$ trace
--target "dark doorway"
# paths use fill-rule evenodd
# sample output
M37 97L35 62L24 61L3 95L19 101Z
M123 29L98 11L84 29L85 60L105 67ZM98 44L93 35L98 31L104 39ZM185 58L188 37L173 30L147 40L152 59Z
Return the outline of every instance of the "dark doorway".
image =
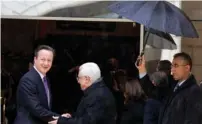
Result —
M129 76L137 76L138 72L134 65L134 61L135 61L139 53L140 27L137 23L134 28L132 23L126 22L82 22L66 21L44 20L36 20L14 19L2 19L2 52L7 62L7 67L9 67L10 74L16 77L15 83L18 84L19 80L24 73L28 70L28 63L33 60L33 51L35 47L41 44L46 44L52 46L56 51L56 55L53 66L49 73L49 77L51 82L51 86L53 97L53 101L54 111L60 113L66 112L70 112L75 110L80 99L82 95L80 88L76 80L76 72L69 72L70 69L76 66L88 61L95 62L99 65L104 75L106 64L109 58L115 58L119 60L121 70L122 69L127 70ZM16 89L16 84L15 86L14 89ZM14 94L15 97L15 91Z

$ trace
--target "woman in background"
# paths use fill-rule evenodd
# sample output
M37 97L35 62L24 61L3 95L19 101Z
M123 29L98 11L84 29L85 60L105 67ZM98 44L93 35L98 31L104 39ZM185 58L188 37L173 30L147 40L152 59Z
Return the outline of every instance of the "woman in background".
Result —
M144 107L146 98L145 94L138 80L134 79L130 79L125 83L124 94L125 99L124 102L124 107L121 119L121 124L143 124L144 111Z

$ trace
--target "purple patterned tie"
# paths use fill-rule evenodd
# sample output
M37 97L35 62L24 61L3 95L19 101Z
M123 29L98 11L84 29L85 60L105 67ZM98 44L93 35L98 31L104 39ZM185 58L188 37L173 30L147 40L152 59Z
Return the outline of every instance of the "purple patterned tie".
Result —
M50 107L50 95L49 91L48 82L46 76L43 78L43 81L46 93L48 102L48 106Z

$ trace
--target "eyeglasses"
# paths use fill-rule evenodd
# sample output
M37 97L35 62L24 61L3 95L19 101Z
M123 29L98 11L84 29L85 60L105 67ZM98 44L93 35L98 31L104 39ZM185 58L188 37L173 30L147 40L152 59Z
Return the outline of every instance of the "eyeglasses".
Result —
M87 79L89 77L85 76L80 76L76 77L77 80L78 81L83 78Z
M77 81L78 81L83 77L76 77Z
M183 65L174 64L174 66L172 63L171 68L177 68L181 66L187 66L189 64Z

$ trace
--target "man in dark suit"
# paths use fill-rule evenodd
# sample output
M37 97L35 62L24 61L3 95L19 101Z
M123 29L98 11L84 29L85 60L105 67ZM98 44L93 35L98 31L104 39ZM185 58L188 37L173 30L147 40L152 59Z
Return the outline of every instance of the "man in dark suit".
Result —
M57 120L49 122L49 124L115 124L116 122L116 108L115 101L112 94L105 84L104 83L101 77L101 73L99 68L97 64L93 63L84 63L86 64L81 65L79 69L79 72L77 80L80 85L81 89L84 91L84 95L77 109L76 113L69 118L63 117L56 117L54 118L59 120Z
M177 82L176 86L175 86L169 94L167 99L163 102L163 106L160 113L159 118L159 124L201 124L202 120L202 95L199 87L196 82L196 80L194 76L191 72L192 66L192 62L191 57L187 54L183 52L182 53L178 53L174 55L174 58L172 62L171 71L173 77ZM140 69L138 70L142 70L146 69L141 64L138 68ZM147 83L146 81L143 83ZM152 87L148 88L151 89L151 88Z
M50 47L45 45L41 45L35 50L34 65L20 80L20 82L17 91L17 115L14 124L46 124L50 121L54 119L51 117L56 115L58 114L52 112L51 109L51 95L49 82L46 76L46 73L50 70L54 56L54 49Z
M192 62L191 57L187 54L183 52L182 53L178 53L174 55L174 58L172 62L172 66L171 71L174 78L178 82L170 96L167 100L160 114L159 120L159 124L201 124L202 122L202 95L199 87L194 76L191 72L192 66Z

